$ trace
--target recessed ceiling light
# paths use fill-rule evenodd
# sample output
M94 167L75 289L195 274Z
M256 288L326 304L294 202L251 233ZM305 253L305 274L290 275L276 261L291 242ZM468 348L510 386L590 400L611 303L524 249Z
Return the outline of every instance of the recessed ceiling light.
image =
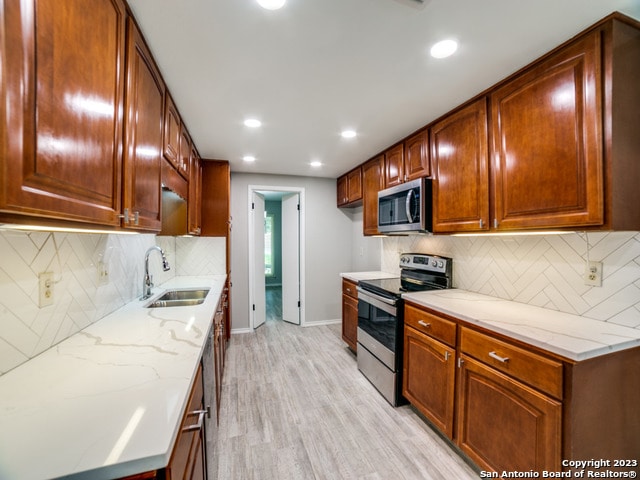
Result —
M443 40L433 45L430 51L431 56L435 58L445 58L453 54L457 49L457 42L453 40Z
M260 120L253 118L249 118L244 121L244 125L251 128L257 128L261 126L262 124Z
M319 161L314 161L310 162L310 165L315 168L318 168L322 166L322 163Z
M355 131L353 130L345 130L341 132L341 136L344 138L353 138L357 135Z
M258 4L262 7L269 10L276 10L282 8L284 5L286 0L257 0Z
M250 155L247 155L243 157L243 160L246 162L253 162L257 159L255 157Z

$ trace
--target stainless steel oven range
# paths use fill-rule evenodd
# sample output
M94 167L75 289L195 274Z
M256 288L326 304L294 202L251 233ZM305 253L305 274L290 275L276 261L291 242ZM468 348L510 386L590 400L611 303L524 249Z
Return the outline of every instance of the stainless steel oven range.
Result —
M404 306L401 296L404 292L452 288L452 259L434 255L411 253L403 253L400 257L400 278L383 279L360 281L358 285L358 322L357 337L358 341L357 360L358 368L392 406L397 406L407 402L401 395L402 385L403 315Z

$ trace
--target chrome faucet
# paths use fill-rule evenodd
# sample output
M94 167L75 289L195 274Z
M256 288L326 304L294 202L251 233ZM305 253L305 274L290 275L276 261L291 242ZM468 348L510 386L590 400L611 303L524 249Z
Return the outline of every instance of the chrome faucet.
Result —
M152 277L149 273L149 259L150 253L154 250L159 251L162 257L162 261L163 271L167 271L170 270L170 266L163 250L159 246L155 245L147 250L144 261L145 272L143 280L143 294L141 300L148 299L152 294L151 289L154 285L152 281Z

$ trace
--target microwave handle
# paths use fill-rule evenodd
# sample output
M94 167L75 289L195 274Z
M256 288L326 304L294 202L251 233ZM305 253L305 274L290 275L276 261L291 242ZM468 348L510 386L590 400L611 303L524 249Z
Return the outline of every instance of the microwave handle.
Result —
M408 191L405 204L406 214L409 221L409 223L413 223L413 217L411 213L411 197L416 195L413 189L412 189Z

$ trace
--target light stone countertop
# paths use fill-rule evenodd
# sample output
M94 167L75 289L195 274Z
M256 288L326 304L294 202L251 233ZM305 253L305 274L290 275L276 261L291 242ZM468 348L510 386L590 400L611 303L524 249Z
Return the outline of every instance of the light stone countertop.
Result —
M352 272L340 273L341 277L352 281L357 282L364 280L382 279L391 278L398 278L400 275L387 272L379 271L366 271L364 272Z
M457 289L449 289L402 294L404 299L460 319L464 321L513 338L574 361L579 361L621 350L640 346L640 330L566 313L497 298Z
M40 480L66 476L75 479L109 479L162 468L168 465L213 316L226 279L223 275L196 277L176 277L153 289L154 296L145 302L135 300L62 342L0 377L0 479ZM207 287L211 289L204 302L196 306L147 309L143 307L167 289Z

